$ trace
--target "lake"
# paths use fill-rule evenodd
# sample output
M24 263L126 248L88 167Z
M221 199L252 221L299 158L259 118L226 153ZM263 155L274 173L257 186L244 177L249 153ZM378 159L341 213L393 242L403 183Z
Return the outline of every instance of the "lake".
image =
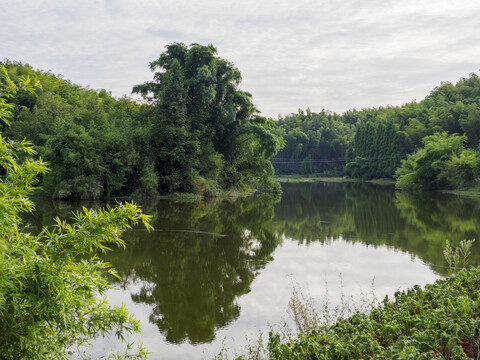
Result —
M203 201L199 203L183 203L167 200L141 204L145 213L152 215L155 231L147 232L140 228L125 233L126 250L117 250L103 257L116 268L122 279L114 283L116 289L108 292L109 302L120 305L124 303L142 324L143 333L130 339L140 339L151 354L150 359L210 359L225 347L231 354L243 352L248 338L253 339L285 323L294 326L287 314L288 304L294 288L311 297L318 308L328 305L332 310L347 298L357 303L380 301L387 295L417 284L424 285L449 274L442 252L446 239L456 245L460 240L477 238L480 231L480 200L436 193L410 193L396 191L389 187L355 183L283 183L283 196L259 195L245 198ZM82 204L71 202L38 201L36 213L27 217L27 221L36 228L51 224L54 215L66 218ZM115 339L96 340L90 354L97 357L117 348L118 343ZM473 244L470 264L480 265L480 242ZM100 207L103 203L86 203L85 206Z

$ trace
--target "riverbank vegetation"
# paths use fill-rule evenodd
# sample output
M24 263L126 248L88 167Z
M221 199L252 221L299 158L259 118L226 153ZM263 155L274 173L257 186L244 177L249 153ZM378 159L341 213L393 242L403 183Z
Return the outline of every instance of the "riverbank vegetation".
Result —
M16 142L0 136L0 266L0 353L2 359L68 359L70 350L86 345L93 338L111 333L122 339L127 333L140 331L140 324L129 315L126 308L110 306L103 297L105 293L111 286L106 276L116 274L109 265L96 256L96 252L106 252L111 245L124 246L124 242L120 237L124 231L132 225L142 222L149 228L149 217L142 214L137 206L127 203L101 211L83 209L75 214L72 221L68 222L56 218L54 227L45 227L37 237L26 231L20 213L34 211L34 205L27 196L33 191L37 176L49 172L43 160L33 160L34 150L28 141ZM6 101L20 92L27 94L34 91L29 76L18 77L18 85L9 79L8 74L4 72L4 83L0 89L0 121L7 123L11 121L13 106ZM142 347L135 354L128 351L132 348L128 345L125 357L143 359L147 355Z
M277 174L316 174L326 176L347 176L351 178L367 179L388 178L395 179L397 187L412 189L452 189L476 186L476 179L480 177L480 156L478 151L480 136L480 80L478 75L472 73L468 78L461 79L457 84L443 83L432 91L424 100L395 107L391 106L370 109L354 110L339 114L326 111L315 113L308 110L285 116L276 121L275 133L283 136L286 142L285 148L272 159Z
M261 344L252 346L250 353L237 359L364 359L431 359L435 358L446 359L476 359L479 354L480 343L478 309L480 278L480 268L459 271L456 275L422 287L416 286L405 291L397 291L392 298L386 297L379 305L372 307L368 313L357 312L347 317L338 317L333 325L322 325L322 315L310 311L306 303L291 302L291 307L297 316L296 322L302 331L294 338L284 337L282 333L270 332L268 342L264 348Z
M292 332L288 325L279 331L270 330L267 345L263 344L262 336L257 342L250 344L246 354L235 359L273 359L277 360L298 359L428 359L436 358L447 359L477 359L480 354L480 333L479 304L480 269L476 267L465 268L473 240L463 240L454 250L447 241L443 253L453 275L422 288L417 285L405 291L397 291L391 298L387 295L380 303L375 298L367 299L346 299L343 294L341 304L333 312L325 302L323 310L315 308L312 301L299 290L295 288L289 304L289 313L298 331ZM221 352L215 359L229 358L227 352Z
M20 91L8 99L12 114L9 126L3 125L1 129L6 136L18 140L26 138L36 145L39 155L50 164L51 171L42 177L41 183L44 194L56 198L81 198L88 199L124 195L149 196L179 192L197 193L208 197L227 191L243 191L251 187L261 187L265 190L278 192L281 186L273 180L273 167L269 159L283 147L283 138L272 133L273 121L260 116L251 101L251 93L239 90L242 75L231 63L218 57L214 46L171 44L161 56L149 65L155 75L152 81L136 86L133 91L144 96L145 103L141 105L127 98L116 99L104 90L97 91L82 87L49 72L35 71L30 66L7 61L3 63L11 79L16 81L23 75L42 85L32 92ZM6 76L2 74L0 80L4 83Z

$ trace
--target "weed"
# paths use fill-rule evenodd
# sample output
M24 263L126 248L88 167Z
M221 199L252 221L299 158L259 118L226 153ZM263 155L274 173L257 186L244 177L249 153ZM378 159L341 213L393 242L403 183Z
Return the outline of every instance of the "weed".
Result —
M449 266L451 273L455 274L458 270L462 269L466 269L467 263L467 259L471 253L471 247L475 239L470 240L462 240L458 246L454 249L450 246L449 240L446 240L445 248L443 252L445 258Z
M298 287L294 287L292 293L288 306L287 314L294 321L296 328L299 333L305 333L316 330L325 318L324 316L321 321L321 316L313 303L313 299L300 291Z

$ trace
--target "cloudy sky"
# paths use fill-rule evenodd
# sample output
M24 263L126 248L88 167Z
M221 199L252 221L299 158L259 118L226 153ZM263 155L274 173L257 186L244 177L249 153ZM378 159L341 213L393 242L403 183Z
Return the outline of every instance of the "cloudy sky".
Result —
M129 95L133 85L152 79L147 64L158 57L166 45L173 42L212 44L218 49L219 56L234 63L242 73L242 89L252 93L254 102L264 115L276 118L278 114L289 114L308 107L313 111L329 110L342 112L350 109L402 104L414 100L420 100L443 81L455 82L480 69L480 2L476 0L451 1L437 0L297 0L293 1L253 0L87 0L0 0L0 57L27 63L38 69L49 70L81 85L96 89L105 88L115 96Z

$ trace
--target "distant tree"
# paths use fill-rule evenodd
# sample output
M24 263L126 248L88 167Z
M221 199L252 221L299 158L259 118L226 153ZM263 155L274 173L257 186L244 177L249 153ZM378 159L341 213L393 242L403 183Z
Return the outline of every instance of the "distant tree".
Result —
M397 180L396 185L401 188L420 189L426 189L426 190L444 187L445 173L444 171L446 164L452 161L458 162L453 159L454 156L459 156L465 149L466 137L457 134L449 135L445 132L441 133L436 133L423 139L424 147L414 153L409 155L406 160L403 160L395 175ZM439 176L443 172L444 176Z
M287 173L317 172L316 173L337 171L337 167L343 167L345 158L350 147L353 141L354 127L352 124L343 122L339 115L325 111L317 113L310 111L308 108L306 111L300 110L296 114L292 114L279 119L275 124L275 133L282 136L287 144L278 154L273 161L278 172ZM310 163L307 168L305 166L308 161Z
M354 158L349 161L345 168L345 174L353 178L361 178L368 179L373 178L392 177L398 165L400 156L399 147L399 137L394 125L391 121L387 122L381 121L375 122L369 121L357 123L354 150L353 154Z

